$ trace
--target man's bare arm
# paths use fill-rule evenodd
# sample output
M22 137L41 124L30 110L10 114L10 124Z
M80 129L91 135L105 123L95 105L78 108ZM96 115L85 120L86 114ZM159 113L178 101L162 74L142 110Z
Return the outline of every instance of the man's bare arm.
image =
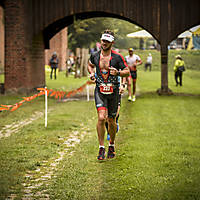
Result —
M137 66L142 64L142 60L139 60L136 65L137 65Z
M93 80L95 79L95 65L93 64L89 61L88 63L88 67L87 68L90 75L90 79Z
M128 66L127 68L126 66L123 70L119 71L115 68L111 66L109 69L110 69L110 74L115 76L128 77L130 73L129 70Z
M128 67L124 68L124 69L120 71L120 76L123 77L128 77L130 75L130 71Z

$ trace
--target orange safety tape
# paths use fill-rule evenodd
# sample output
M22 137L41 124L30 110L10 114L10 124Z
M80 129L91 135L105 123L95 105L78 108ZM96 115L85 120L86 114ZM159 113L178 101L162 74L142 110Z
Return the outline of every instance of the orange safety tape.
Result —
M0 111L7 110L9 110L11 108L1 107L0 106Z
M9 108L13 106L11 105L0 105L3 107Z
M37 94L35 94L29 97L21 97L24 99L19 102L13 105L1 105L0 107L0 111L7 110L14 111L18 109L23 103L27 101L27 102L31 101L36 98L40 96L45 95L45 91L47 91L47 95L48 97L50 93L50 97L55 96L55 98L60 100L65 97L69 97L74 95L78 92L84 91L83 90L86 86L87 85L94 84L94 82L92 81L87 81L85 84L78 88L74 90L68 92L60 91L55 91L52 89L41 88L37 88L38 91L41 91Z

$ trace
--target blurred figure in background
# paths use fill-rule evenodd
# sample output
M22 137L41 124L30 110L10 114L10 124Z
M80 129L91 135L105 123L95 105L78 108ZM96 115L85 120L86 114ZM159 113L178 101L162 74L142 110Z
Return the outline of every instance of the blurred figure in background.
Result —
M57 53L55 51L52 55L51 59L49 60L49 64L51 68L50 79L52 79L53 73L54 70L54 77L56 80L56 70L58 67L58 65L59 61L57 57Z
M151 71L152 65L152 56L150 52L149 54L146 61L145 66L145 70L146 72L149 66L149 71Z
M128 101L136 101L136 95L135 97L136 87L137 71L137 66L142 64L142 62L141 58L137 55L133 53L133 48L129 48L128 53L129 51L129 55L126 56L125 59L128 65L130 72L131 75L128 77L127 78L127 84L128 92L129 98L128 96ZM133 97L132 99L131 92L131 80L132 78L133 88Z
M176 85L177 87L178 85L182 86L182 74L185 70L185 64L181 56L182 55L178 55L174 58L176 58L174 66L175 77Z

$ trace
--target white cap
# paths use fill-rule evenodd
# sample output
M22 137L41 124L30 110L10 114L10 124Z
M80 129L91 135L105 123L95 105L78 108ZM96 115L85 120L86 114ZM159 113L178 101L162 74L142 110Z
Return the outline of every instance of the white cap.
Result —
M114 40L114 36L113 36L109 34L106 33L102 34L101 39L102 40L107 40L105 41L113 42Z

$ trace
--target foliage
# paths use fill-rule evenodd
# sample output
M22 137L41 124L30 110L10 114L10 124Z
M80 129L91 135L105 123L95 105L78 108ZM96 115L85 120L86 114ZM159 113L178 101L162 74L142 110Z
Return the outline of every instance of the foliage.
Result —
M95 47L96 42L99 42L101 34L105 29L109 29L113 31L114 31L116 40L115 44L115 48L127 48L131 46L135 47L138 46L138 40L134 40L126 37L127 34L141 29L135 25L123 20L116 19L110 18L105 18L101 17L103 18L94 18L83 20L74 20L73 24L69 26L68 31L68 38L69 48L73 50L78 47L84 48Z

